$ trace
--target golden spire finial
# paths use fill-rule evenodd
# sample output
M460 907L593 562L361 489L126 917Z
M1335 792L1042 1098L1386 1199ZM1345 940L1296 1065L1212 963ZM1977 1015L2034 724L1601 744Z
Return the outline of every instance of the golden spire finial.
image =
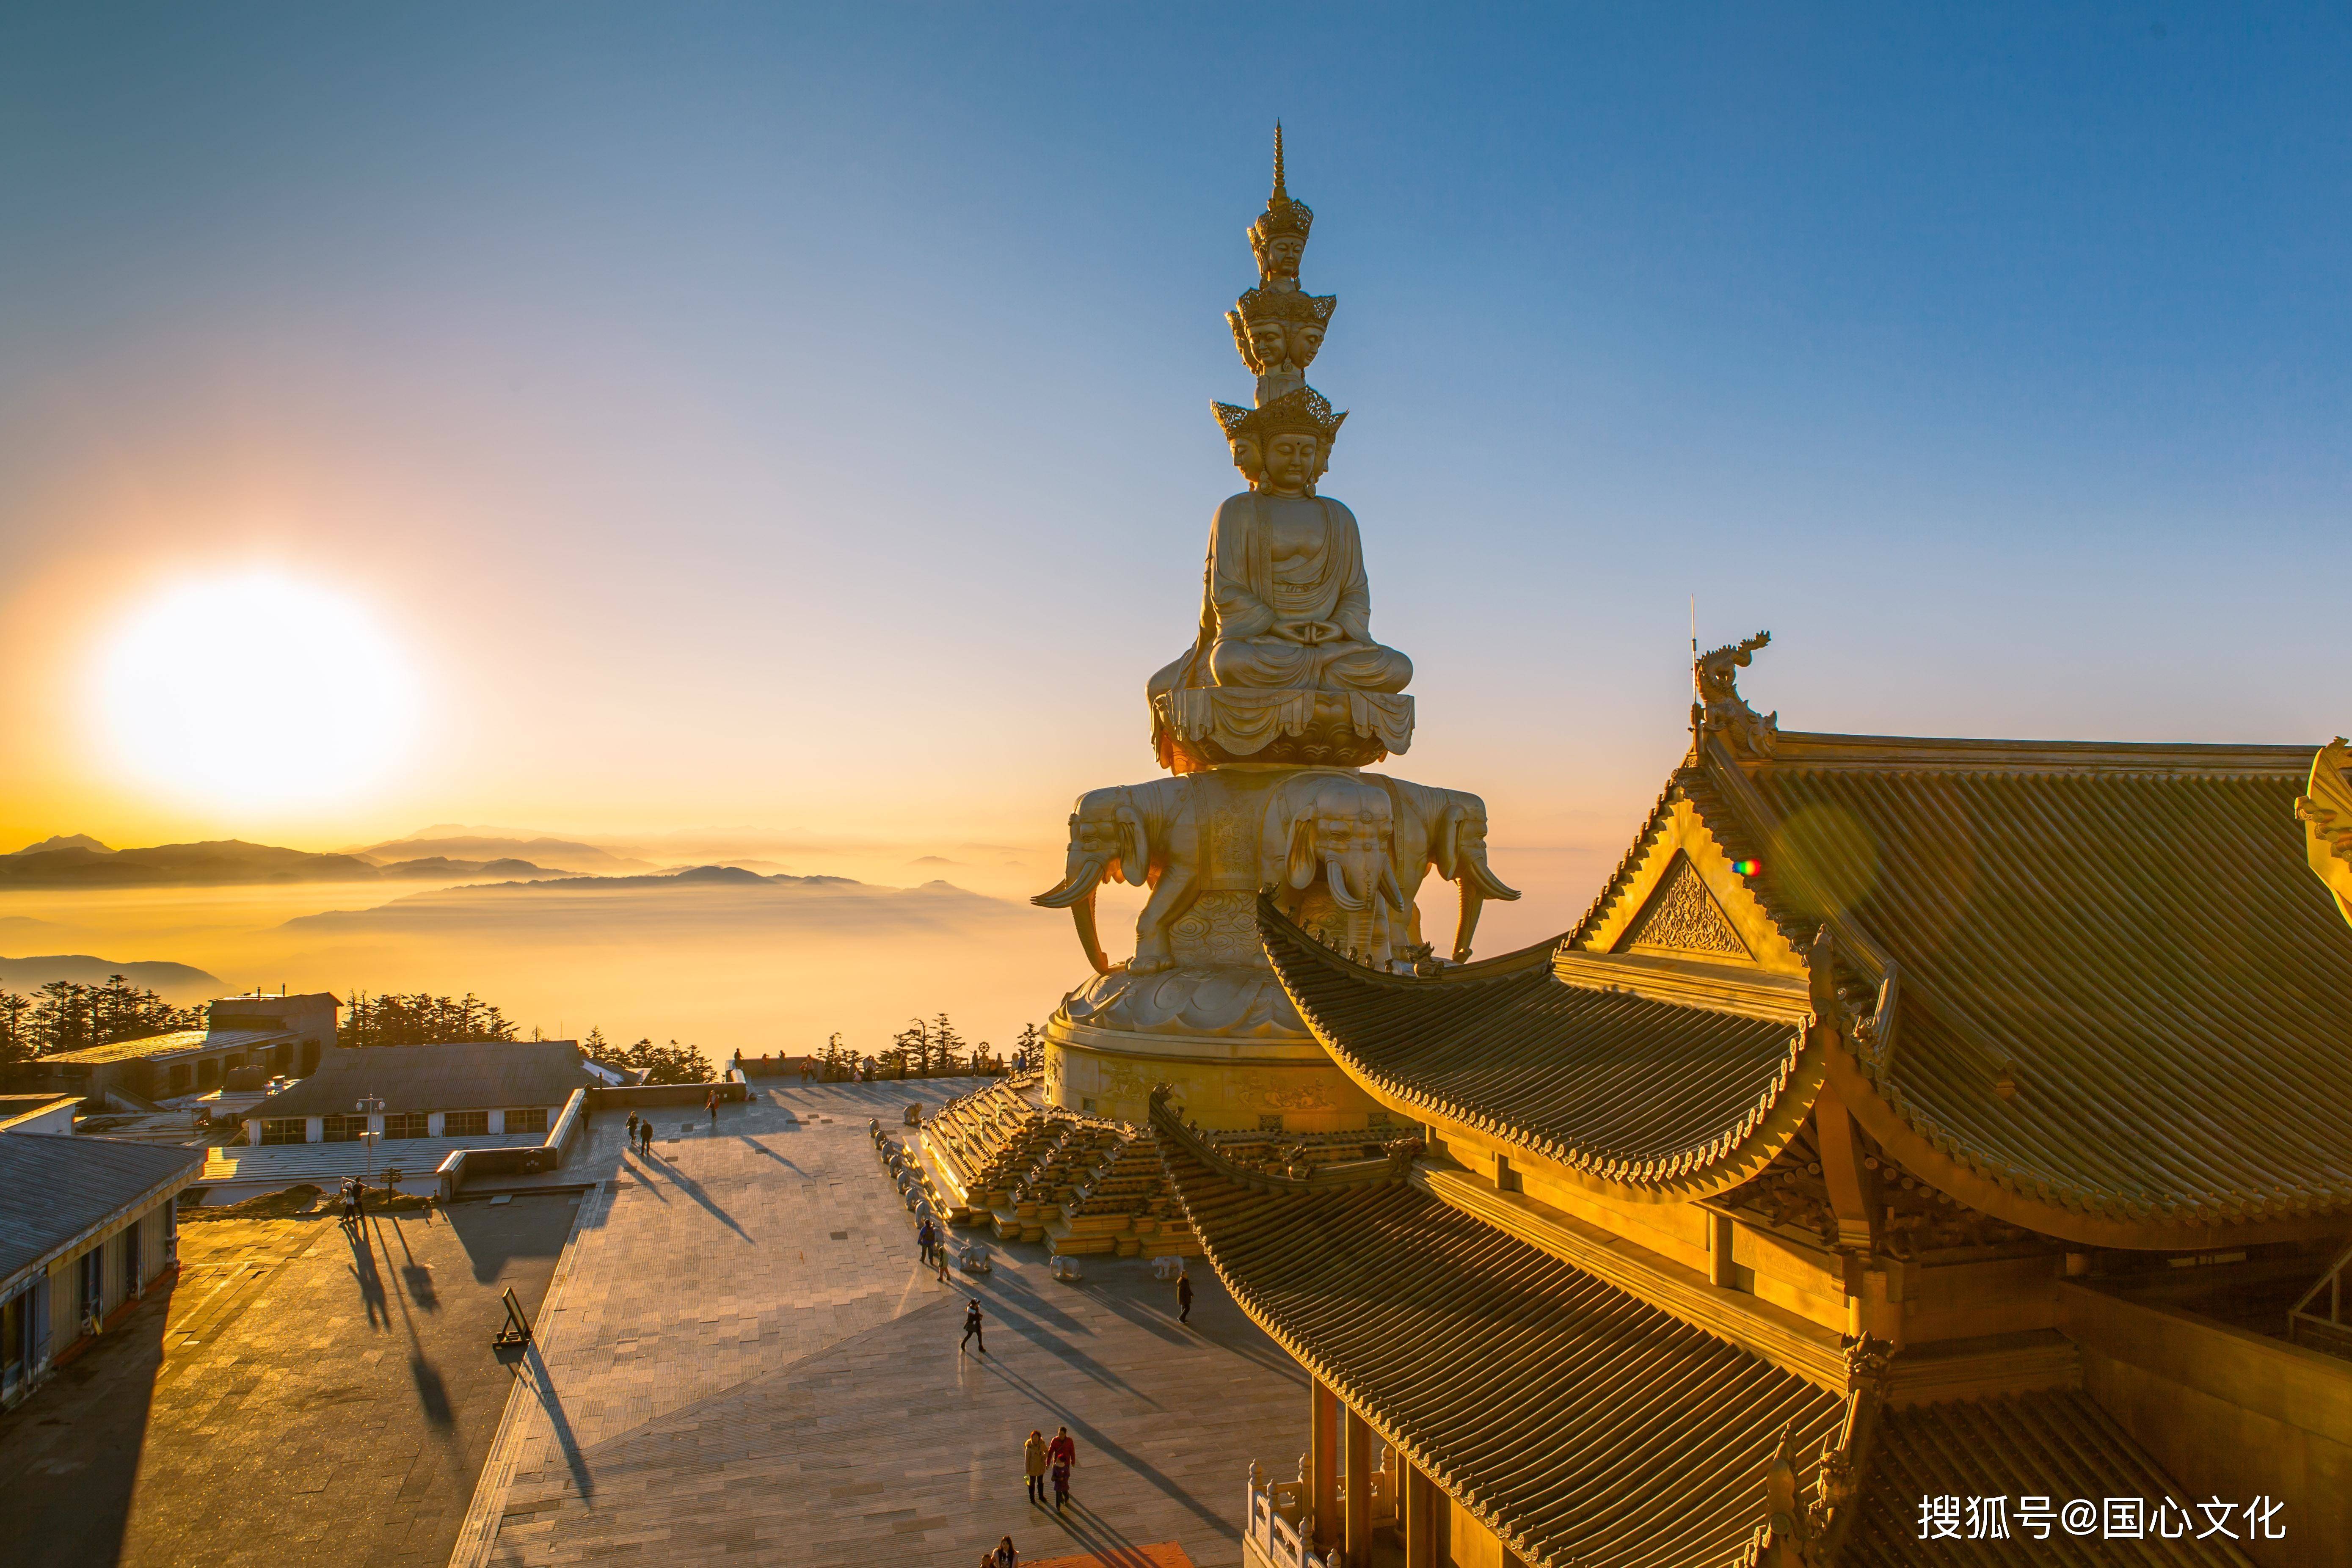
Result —
M1286 189L1284 141L1280 121L1276 125L1273 189L1265 210L1249 230L1251 244L1259 264L1262 284L1275 284L1286 289L1296 288L1298 262L1313 220L1312 209L1290 197Z

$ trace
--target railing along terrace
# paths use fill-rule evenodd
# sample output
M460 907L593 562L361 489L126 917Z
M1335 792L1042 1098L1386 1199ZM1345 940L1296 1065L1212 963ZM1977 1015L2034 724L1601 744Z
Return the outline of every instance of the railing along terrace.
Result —
M1337 1547L1318 1552L1310 1546L1312 1521L1307 1508L1307 1486L1303 1480L1270 1481L1261 1464L1252 1461L1247 1480L1245 1538L1273 1568L1345 1568L1345 1553Z

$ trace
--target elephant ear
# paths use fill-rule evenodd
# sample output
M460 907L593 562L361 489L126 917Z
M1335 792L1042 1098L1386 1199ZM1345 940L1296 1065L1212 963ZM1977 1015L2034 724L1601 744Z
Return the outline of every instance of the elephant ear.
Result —
M1452 804L1444 811L1438 831L1433 837L1432 846L1433 861L1441 878L1449 881L1456 879L1461 860L1459 841L1468 813L1460 804Z
M1304 889L1312 883L1318 870L1314 818L1311 815L1302 815L1292 823L1286 863L1286 880L1293 889Z
M1140 814L1130 806L1121 806L1116 814L1120 830L1119 859L1123 881L1137 886L1145 886L1149 873L1150 848L1148 832Z

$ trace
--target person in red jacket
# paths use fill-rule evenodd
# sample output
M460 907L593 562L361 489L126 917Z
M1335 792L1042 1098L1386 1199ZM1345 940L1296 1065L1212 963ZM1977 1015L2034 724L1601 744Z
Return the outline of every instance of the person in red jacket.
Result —
M1076 1452L1075 1443L1066 1425L1057 1427L1057 1435L1047 1449L1055 1494L1056 1513L1060 1513L1068 1500L1071 1475L1076 1461Z

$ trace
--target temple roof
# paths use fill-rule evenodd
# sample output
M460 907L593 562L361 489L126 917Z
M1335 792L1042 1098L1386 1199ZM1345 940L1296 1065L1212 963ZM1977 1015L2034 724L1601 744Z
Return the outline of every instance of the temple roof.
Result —
M1261 931L1275 969L1319 1041L1391 1096L1526 1144L1559 1162L1623 1182L1662 1181L1716 1160L1751 1131L1788 1086L1803 1042L1796 1022L1743 1016L1561 984L1552 973L1553 942L1447 972L1430 981L1374 973L1317 942L1267 903L1261 910Z
M2352 1216L2352 930L2310 864L2296 806L2314 753L2301 748L1995 742L1776 733L1760 719L1737 748L1711 720L1592 909L1558 943L1423 979L1374 973L1328 953L1269 910L1260 922L1276 969L1326 1047L1370 1089L1431 1119L1449 1118L1599 1178L1635 1187L1721 1182L1737 1173L1705 1168L1771 1118L1733 1163L1746 1163L1827 1085L1901 1165L1971 1206L2044 1234L2115 1247L2192 1247L2323 1234ZM1835 1025L1834 1049L1799 1049L1808 1014ZM1834 966L1815 977L1812 942L1827 928Z
M1151 1127L1165 1169L1212 1265L1241 1307L1298 1362L1535 1568L1655 1568L1742 1560L1767 1517L1766 1471L1786 1431L1804 1496L1814 1496L1818 1454L1846 1437L1852 1404L1433 1198L1406 1177L1402 1161L1364 1162L1360 1180L1301 1182L1233 1171L1157 1097ZM2084 1561L2062 1527L2046 1542L2018 1532L2016 1500L2126 1497L2186 1505L2179 1487L2084 1393L2070 1391L1885 1410L1857 1424L1847 1457L1861 1479L1836 1561L1862 1564L1939 1561L1917 1541L1921 1497L2006 1495L2011 1539L1959 1543L1974 1562ZM2225 1542L2099 1541L2097 1562L2242 1565Z
M1793 1422L1801 1452L1812 1455L1841 1419L1842 1400L1444 1204L1377 1164L1365 1181L1318 1189L1277 1182L1240 1183L1213 1166L1160 1104L1153 1122L1164 1164L1209 1258L1244 1310L1390 1441L1533 1564L1584 1563L1589 1568L1729 1561L1764 1517L1763 1478L1782 1428Z
M1828 919L1865 984L1890 961L1900 975L1895 1033L1885 1061L1857 1058L1884 1102L1934 1148L2010 1190L2057 1208L2171 1227L2339 1214L2352 1206L2352 932L2307 865L2294 804L2313 753L2292 748L2021 743L1784 734L1762 755L1739 755L1714 738L1676 781L1709 824L1762 859L1747 885L1795 945ZM1580 946L1597 922L1590 916L1569 941Z

